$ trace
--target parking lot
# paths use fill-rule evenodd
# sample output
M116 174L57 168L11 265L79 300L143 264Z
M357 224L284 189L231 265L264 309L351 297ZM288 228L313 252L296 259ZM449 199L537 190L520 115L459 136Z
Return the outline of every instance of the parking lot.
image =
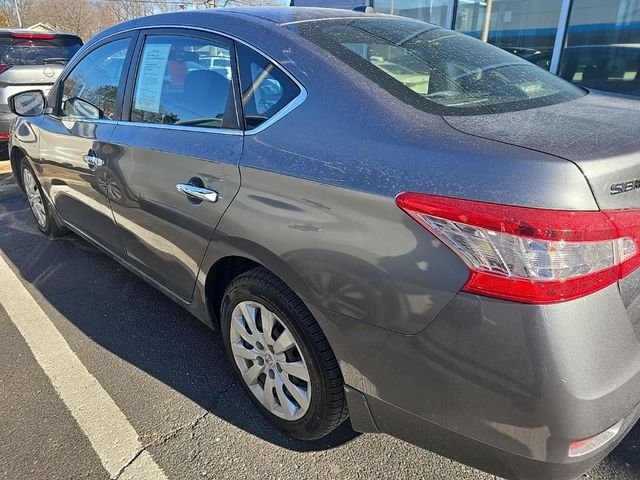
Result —
M346 425L326 440L310 443L296 442L270 426L250 403L225 362L222 346L216 335L168 299L88 243L71 234L51 242L39 233L22 196L0 199L0 259L15 275L21 284L12 291L5 287L4 298L30 298L43 313L43 321L51 322L90 377L94 379L139 438L142 450L122 466L117 478L150 478L133 472L131 466L145 454L171 479L221 478L312 479L400 478L441 479L488 479L495 478L384 435L354 435ZM88 417L98 424L116 423L109 411L87 404L76 413L61 396L62 386L53 384L48 373L56 354L44 345L37 351L26 342L20 326L29 321L30 301L0 306L0 400L3 413L0 417L0 479L97 479L110 477L97 450ZM628 480L640 478L640 427L636 427L606 461L583 478Z

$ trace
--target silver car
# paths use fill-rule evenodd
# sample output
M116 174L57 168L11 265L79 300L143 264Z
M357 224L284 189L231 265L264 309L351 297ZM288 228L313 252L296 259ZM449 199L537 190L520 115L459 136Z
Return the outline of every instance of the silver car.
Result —
M9 135L9 128L14 117L8 106L8 98L20 92L35 89L40 89L47 93L66 64L81 47L84 42L77 36L68 34L11 29L0 29L0 144L6 143Z

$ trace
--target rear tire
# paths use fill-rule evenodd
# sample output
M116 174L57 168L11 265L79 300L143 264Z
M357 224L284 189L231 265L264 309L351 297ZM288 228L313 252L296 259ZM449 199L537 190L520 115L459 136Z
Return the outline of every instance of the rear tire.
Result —
M31 211L36 221L37 226L42 233L48 236L53 237L64 235L67 230L59 224L53 213L52 208L44 194L35 174L27 161L23 160L21 164L20 172L23 188L30 206Z
M241 275L231 282L226 291L221 306L221 328L224 346L233 369L249 396L259 409L273 424L298 439L311 440L322 438L339 426L348 416L342 378L337 361L321 329L302 301L279 279L263 268L256 268Z

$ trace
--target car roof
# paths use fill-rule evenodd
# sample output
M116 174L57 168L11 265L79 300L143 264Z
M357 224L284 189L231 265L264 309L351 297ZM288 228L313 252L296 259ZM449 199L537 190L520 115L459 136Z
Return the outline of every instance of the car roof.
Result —
M192 19L197 18L199 22L208 24L210 20L234 17L249 22L270 22L277 25L282 25L295 22L301 22L337 18L358 18L372 15L341 9L306 7L234 7L232 8L214 8L164 13L137 18L114 26L107 30L117 30L125 25L131 27L143 27L156 22L161 22L165 23L173 21L179 22L183 19L188 18Z

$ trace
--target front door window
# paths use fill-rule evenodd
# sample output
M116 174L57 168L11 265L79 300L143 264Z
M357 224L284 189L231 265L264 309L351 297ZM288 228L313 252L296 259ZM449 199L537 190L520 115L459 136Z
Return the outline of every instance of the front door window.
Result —
M63 116L82 119L112 119L115 114L117 97L126 56L131 40L127 38L114 41L99 47L81 60L67 77L63 83L62 102L61 109Z

